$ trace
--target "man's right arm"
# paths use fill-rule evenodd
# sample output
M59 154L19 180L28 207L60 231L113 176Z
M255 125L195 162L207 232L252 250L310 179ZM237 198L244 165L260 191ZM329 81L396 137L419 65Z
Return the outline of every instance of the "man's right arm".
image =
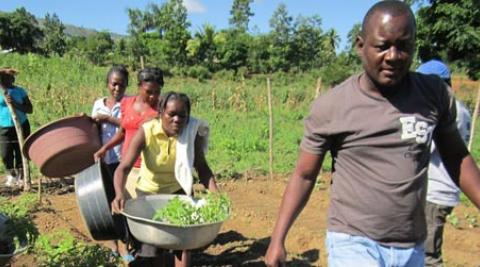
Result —
M306 204L314 187L316 179L324 158L324 154L320 155L310 153L303 150L300 151L296 167L284 193L277 220L265 258L265 263L269 266L283 266L286 258L285 242L286 236L291 226Z

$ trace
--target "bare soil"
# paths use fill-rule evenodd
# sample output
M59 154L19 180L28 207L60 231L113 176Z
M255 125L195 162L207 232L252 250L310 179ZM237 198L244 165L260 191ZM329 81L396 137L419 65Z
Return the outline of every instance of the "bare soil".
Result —
M194 266L264 266L263 259L276 218L278 209L288 177L278 176L271 180L265 177L249 177L220 183L220 187L229 194L233 202L233 213L230 219L225 222L219 235L209 247L202 251L195 251L193 257ZM289 233L286 245L288 250L289 266L326 266L326 254L324 246L324 240L326 228L326 214L329 196L328 179L326 174L325 183L319 185L313 192L308 204L299 217ZM93 242L80 216L75 197L68 183L61 183L57 190L44 195L42 207L34 216L39 232L44 233L64 229L70 230L77 238L89 242ZM480 228L476 227L470 228L465 218L466 214L478 216L478 209L461 203L454 211L460 222L457 228L448 223L445 230L444 255L447 267L462 266L469 266L476 267L480 266ZM32 255L20 255L11 263L13 267L37 265Z

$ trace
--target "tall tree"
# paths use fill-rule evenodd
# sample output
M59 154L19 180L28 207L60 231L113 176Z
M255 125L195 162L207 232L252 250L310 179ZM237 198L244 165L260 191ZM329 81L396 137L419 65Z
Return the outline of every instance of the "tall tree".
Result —
M109 57L113 55L114 49L114 43L109 32L98 32L94 34L87 37L79 37L71 38L68 43L69 49L68 55L75 57L80 55L85 57L93 63L99 65L103 65L109 63L108 61Z
M418 28L418 48L424 55L425 51L439 55L443 55L443 59L455 64L466 69L469 76L475 79L480 79L480 1L476 0L464 0L460 1L446 0L429 0L427 4L422 6L417 12ZM418 2L423 3L424 1L419 0Z
M216 33L214 26L208 24L204 24L200 30L196 32L193 39L188 40L187 44L187 48L189 58L191 59L193 64L197 64L202 65L206 67L211 71L213 71L215 66L214 62L216 50L214 40Z
M232 28L239 31L244 32L248 30L249 18L255 14L251 11L250 4L254 1L252 0L234 0L233 3L230 13L231 17L229 18L229 22Z
M137 36L143 33L145 33L153 29L154 25L153 18L150 13L146 12L142 12L141 10L137 9L130 9L130 7L127 11L129 18L130 22L129 20L128 30L129 34L133 36Z
M39 41L40 41L43 35L37 21L33 15L26 11L26 9L22 7L17 9L13 12L2 16L0 19L0 46L5 49L12 49L21 53L37 51Z
M7 49L11 48L13 45L10 28L10 17L8 13L0 13L0 48Z
M169 62L173 64L185 65L187 57L187 50L186 52L187 43L190 38L190 34L188 30L190 23L188 20L188 14L182 0L170 0L161 7L161 12L157 18L160 19L157 25L157 29L164 29L164 34L163 38L168 42Z
M241 67L246 66L248 55L248 51L250 39L250 35L244 32L239 32L235 30L224 30L215 35L214 41L216 48L216 57L221 68L225 69L229 69L237 71Z
M43 52L47 55L53 55L55 54L61 56L65 53L66 49L66 35L64 31L65 27L56 14L51 15L47 13L45 17L44 25L44 37L42 43L42 48Z
M294 59L295 66L302 70L306 70L317 67L321 67L322 63L322 50L323 32L321 26L321 18L316 15L309 17L298 16L295 22L293 45L293 49L296 55Z
M340 37L335 29L329 29L322 37L323 41L322 42L322 60L325 62L329 62L333 60L336 56L336 48L337 48L340 41Z
M291 42L293 29L292 26L292 22L293 18L288 14L285 4L281 3L274 12L269 22L271 30L270 34L271 36L272 44L269 48L270 56L269 64L272 70L282 70L287 71L291 64L289 60L291 56Z
M347 46L348 44L347 50L345 56L345 60L350 64L357 65L355 66L360 66L361 62L360 57L357 56L356 50L355 48L356 44L356 40L361 31L361 23L357 23L353 25L352 29L348 32L347 37L348 41Z
M158 57L162 58L162 64L168 63L171 66L177 65L181 66L186 64L187 58L187 50L186 52L187 43L190 38L188 30L190 23L187 16L187 11L182 0L169 0L160 6L156 4L149 4L146 10L142 11L135 9L128 9L130 19L129 30L137 44L141 46L141 49L135 49L136 56L147 56L151 57L151 62L158 61Z

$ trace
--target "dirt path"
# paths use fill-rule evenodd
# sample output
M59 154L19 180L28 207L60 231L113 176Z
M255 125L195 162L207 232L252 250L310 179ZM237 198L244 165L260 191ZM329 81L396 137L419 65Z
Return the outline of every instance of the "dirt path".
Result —
M229 194L233 201L234 207L233 215L223 226L221 232L213 244L203 251L196 251L193 257L195 266L263 266L263 256L267 247L287 178L283 177L278 177L271 181L261 176L253 179L245 179L220 183L221 188ZM328 187L320 185L313 193L307 206L298 219L289 234L286 245L289 252L290 266L326 266L326 256L323 243L325 235L326 219L326 211L328 203ZM444 251L446 266L451 267L459 266L474 267L480 266L480 228L469 228L464 218L466 214L478 216L478 211L472 207L467 207L462 204L454 210L460 220L459 229L447 224ZM35 221L41 233L62 229L68 229L82 240L89 241L88 233L81 218L77 207L74 192L63 195L51 195L46 197L46 208L35 214ZM36 266L32 256L20 256L11 266Z

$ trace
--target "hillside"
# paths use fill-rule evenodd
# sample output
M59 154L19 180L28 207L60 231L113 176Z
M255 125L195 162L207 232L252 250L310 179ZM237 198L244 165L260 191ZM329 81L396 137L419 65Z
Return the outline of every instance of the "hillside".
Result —
M96 33L100 31L93 29L89 28L85 28L81 26L78 26L64 23L65 29L65 33L69 36L81 36L86 37ZM112 39L116 40L119 39L126 37L127 36L115 33L110 32ZM37 22L38 21L39 25L42 29L43 25L45 19L36 17ZM0 9L0 15L2 15L7 13L9 12L1 11Z
M100 31L98 31L94 29L81 27L82 26L77 26L69 24L64 23L65 29L65 33L69 36L77 36L86 37L93 34L94 34ZM114 40L120 39L126 37L125 35L109 32L111 36ZM36 18L39 23L40 27L43 27L43 23L44 19L42 19Z

